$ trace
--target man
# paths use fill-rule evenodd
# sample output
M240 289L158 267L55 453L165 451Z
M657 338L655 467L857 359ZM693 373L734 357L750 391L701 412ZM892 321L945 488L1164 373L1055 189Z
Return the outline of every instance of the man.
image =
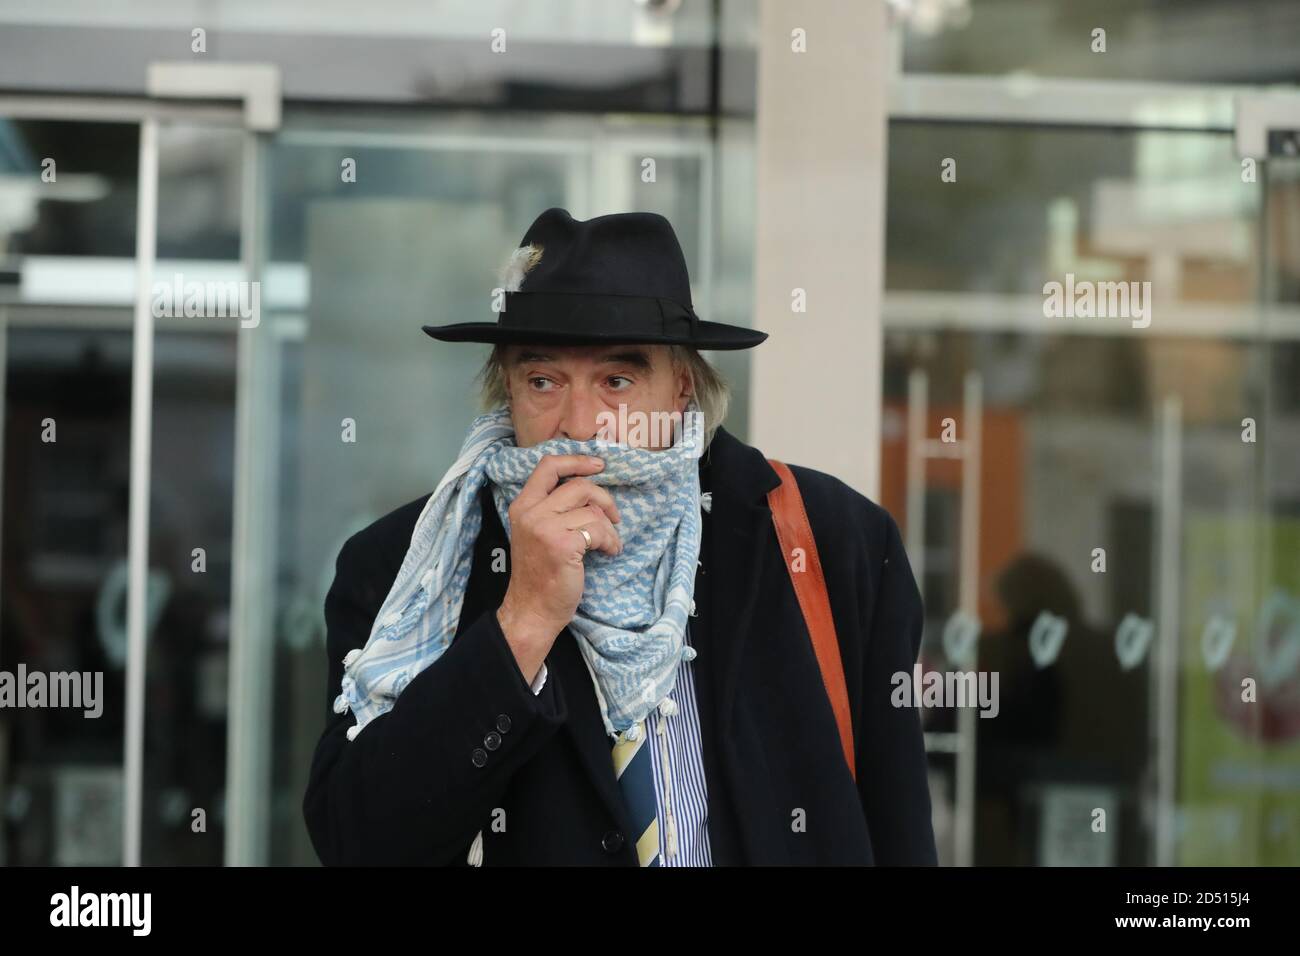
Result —
M631 213L578 221L553 208L537 218L506 266L500 321L424 327L435 339L495 343L484 373L488 413L473 422L460 457L433 493L398 509L346 541L326 603L330 714L315 756L303 808L314 845L324 864L619 865L905 864L936 862L922 733L915 710L891 707L892 674L910 674L919 649L923 607L895 523L885 511L828 474L793 467L827 586L853 734L845 745L774 528L766 495L783 482L762 454L722 429L727 387L696 349L753 348L766 334L699 319L692 309L685 261L669 222L656 214ZM675 425L670 435L643 424L666 415Z

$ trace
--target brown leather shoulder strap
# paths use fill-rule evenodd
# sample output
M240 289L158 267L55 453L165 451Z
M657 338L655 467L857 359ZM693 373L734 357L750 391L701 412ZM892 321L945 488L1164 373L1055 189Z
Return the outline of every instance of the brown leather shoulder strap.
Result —
M767 459L782 479L782 484L767 494L777 536L814 649L839 730L846 761L855 779L856 774L851 717L841 658L825 580L815 541L795 478L788 466L776 459ZM804 561L802 568L795 568L794 549L802 549Z

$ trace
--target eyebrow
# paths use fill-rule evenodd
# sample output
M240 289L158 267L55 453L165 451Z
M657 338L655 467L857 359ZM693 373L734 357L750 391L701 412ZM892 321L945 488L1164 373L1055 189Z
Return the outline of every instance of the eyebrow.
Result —
M615 364L631 366L647 372L652 370L652 363L648 354L643 349L631 349L612 353L603 356L598 360L602 364ZM513 364L517 365L529 362L545 362L554 361L554 355L530 350L519 353L516 357Z

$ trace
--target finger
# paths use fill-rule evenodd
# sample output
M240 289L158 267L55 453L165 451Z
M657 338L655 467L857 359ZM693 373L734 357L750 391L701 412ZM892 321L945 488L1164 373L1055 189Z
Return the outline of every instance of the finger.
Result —
M549 495L562 478L574 475L588 475L597 473L605 466L602 459L585 455L544 455L512 503L512 508L522 511L529 510Z
M565 512L591 504L598 505L612 522L621 522L621 516L611 493L606 489L597 485L585 478L577 477L563 484L550 493L539 507L544 507L553 513Z
M623 545L617 531L607 517L602 513L598 519L580 527L590 535L592 542L590 550L602 552L614 558L623 552ZM570 533L578 534L576 529ZM585 538L581 544L585 545Z
M580 528L586 530L592 539L591 550L600 550L613 557L621 553L623 549L623 543L616 529L604 513L597 507L593 505L558 515L559 527L563 529L562 534L573 537L563 539L567 543L575 543L580 551L585 545L585 539L576 531Z

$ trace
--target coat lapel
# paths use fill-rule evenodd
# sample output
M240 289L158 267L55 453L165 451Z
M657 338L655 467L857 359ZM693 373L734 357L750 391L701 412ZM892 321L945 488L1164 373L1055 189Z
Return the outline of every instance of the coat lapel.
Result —
M606 736L590 673L572 632L567 628L559 636L546 660L548 669L553 669L561 682L569 715L563 727L574 746L589 777L623 833L631 833L631 825L614 771L610 739Z
M787 863L782 811L771 803L772 788L760 729L736 724L743 657L756 629L762 630L764 600L775 600L773 591L763 583L782 571L778 553L771 545L771 513L766 500L767 492L781 481L761 453L718 428L707 453L713 499L708 552L704 557L705 573L698 583L706 586L705 627L695 665L700 702L704 757L709 790L709 830L716 865L765 865Z
M715 668L709 679L717 692L713 707L719 734L727 734L734 713L741 659L750 634L761 591L758 585L768 561L774 557L762 545L772 520L765 493L780 484L780 478L758 450L744 444L719 427L708 451L713 497L710 555L706 556L709 593L708 637Z

